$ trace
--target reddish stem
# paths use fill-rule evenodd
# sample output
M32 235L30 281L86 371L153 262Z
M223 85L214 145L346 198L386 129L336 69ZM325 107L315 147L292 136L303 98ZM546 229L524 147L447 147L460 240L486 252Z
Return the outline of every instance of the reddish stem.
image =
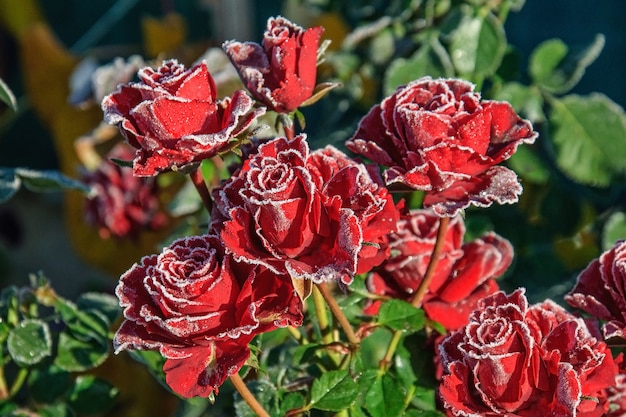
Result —
M448 217L442 217L440 220L436 240L426 272L418 288L411 301L411 304L416 307L420 307L424 297L435 274L436 268L444 245L446 232L449 224L450 218Z
M234 386L241 396L243 400L247 403L256 415L260 417L270 417L269 413L265 410L245 384L239 374L236 373L232 375L231 374L230 379Z
M344 331L352 348L356 348L359 344L360 340L356 335L346 316L344 314L331 292L326 283L323 282L316 285L322 295L332 313Z
M213 202L208 188L200 168L199 166L196 170L189 174L192 181L202 200L204 205L210 214L212 210Z

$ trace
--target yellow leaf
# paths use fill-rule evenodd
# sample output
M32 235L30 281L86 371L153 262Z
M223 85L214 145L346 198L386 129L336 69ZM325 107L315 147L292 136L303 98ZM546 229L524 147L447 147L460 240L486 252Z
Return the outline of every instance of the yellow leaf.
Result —
M174 13L169 13L161 19L157 19L152 17L146 17L142 19L142 28L144 40L144 45L146 56L151 57L155 57L161 54L169 55L173 51L182 46L187 36L187 28L185 20L181 15Z

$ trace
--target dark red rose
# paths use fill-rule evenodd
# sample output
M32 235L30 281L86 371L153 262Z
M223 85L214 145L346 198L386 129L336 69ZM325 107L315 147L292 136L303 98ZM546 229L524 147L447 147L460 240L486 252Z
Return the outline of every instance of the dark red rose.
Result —
M225 42L223 48L238 72L242 80L252 95L271 110L281 113L288 113L294 110L306 100L311 97L316 83L317 59L317 53L323 28L319 27L304 29L283 17L277 17L268 19L266 30L261 45L251 42L242 43L234 41Z
M497 291L498 287L495 279L502 275L511 264L513 256L513 248L509 242L493 233L488 233L482 237L471 242L463 243L465 228L462 217L456 216L451 219L446 233L443 247L434 277L424 298L422 306L429 318L440 323L448 330L458 329L466 324L470 312L475 309L478 300ZM397 231L388 235L390 256L368 276L367 285L370 292L388 297L402 299L410 302L425 274L436 240L440 219L432 210L415 210L402 216L398 222ZM380 302L373 302L364 309L367 314L377 314Z
M439 346L444 372L439 389L444 408L449 416L508 416L512 417L557 416L599 417L608 411L607 389L616 384L617 367L610 351L605 343L594 338L583 320L572 315L551 301L529 306L523 290L518 290L510 295L498 292L480 301L465 327L450 334Z
M344 154L331 147L310 153L304 134L292 139L278 138L259 146L258 153L247 160L237 174L230 179L214 192L215 203L212 218L212 227L219 232L226 246L237 260L254 264L261 264L281 273L287 273L294 278L304 278L319 282L335 279L350 283L359 266L360 252L369 241L376 243L394 229L397 215L391 197L385 188L376 184L364 166L348 159Z
M174 60L167 60L156 71L151 68L144 68L137 73L141 81L121 86L119 90L105 97L102 103L105 122L119 125L122 134L137 151L134 161L134 174L138 176L152 176L164 171L184 169L188 166L199 162L227 149L231 140L245 131L257 117L264 113L264 108L253 109L253 100L242 91L238 91L221 101L216 101L215 83L204 62L188 69Z
M159 230L167 224L168 220L167 215L161 210L158 195L158 187L153 178L139 178L134 176L130 168L123 168L113 162L108 158L116 158L122 160L132 159L133 151L128 145L122 143L115 146L95 171L85 173L83 180L94 192L86 201L85 208L86 221L99 229L99 233L102 238L108 238L112 236L119 238L129 237L135 239L142 230Z
M495 166L510 157L520 143L533 143L537 135L529 122L520 118L508 103L492 101L481 101L480 95L473 91L474 86L468 82L452 79L433 79L425 77L398 88L396 92L371 109L361 121L355 134L347 143L347 148L389 168L383 173L388 186L426 191L424 207L432 207L440 216L451 216L470 205L485 207L495 202L500 204L516 202L522 190L515 173L505 167Z
M219 236L206 235L179 239L158 255L147 256L122 275L116 290L125 319L114 338L116 352L126 349L141 349L158 350L167 359L164 365L167 383L173 391L185 397L206 396L217 391L226 378L239 370L250 355L248 344L256 334L289 325L300 326L302 319L302 305L288 276L278 275L263 267L237 263L225 252Z
M565 295L565 300L572 306L580 309L605 322L602 328L605 339L614 339L626 341L626 240L620 240L609 250L603 253L599 258L592 261L580 274L576 284L569 294Z

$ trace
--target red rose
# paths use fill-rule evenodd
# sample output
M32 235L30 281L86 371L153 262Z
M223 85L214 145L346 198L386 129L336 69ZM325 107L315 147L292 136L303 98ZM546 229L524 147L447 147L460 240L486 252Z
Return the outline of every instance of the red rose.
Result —
M270 109L280 113L288 113L294 110L306 100L311 97L316 83L317 59L317 52L323 28L319 27L304 29L283 17L268 19L266 31L261 45L251 42L242 43L234 41L225 42L223 47L247 88L254 97Z
M570 293L565 296L565 300L571 305L584 311L601 320L606 322L602 327L605 339L616 339L626 341L626 240L620 240L609 250L603 253L599 258L592 261L580 274L576 284Z
M127 237L136 238L141 230L157 230L165 226L167 222L167 216L160 208L157 183L153 178L139 178L134 176L131 169L123 168L108 159L115 158L123 160L132 158L133 152L129 146L121 143L115 146L96 170L85 174L83 180L93 191L93 195L86 200L85 211L86 220L89 224L98 227L101 238L108 238L112 235L119 238Z
M244 262L264 265L280 273L288 273L294 278L306 278L318 283L337 278L348 284L358 268L360 250L370 241L376 242L395 228L396 214L391 197L385 188L375 183L364 166L350 160L342 153L331 147L310 154L304 134L292 139L278 138L259 146L258 153L246 161L239 172L213 193L215 202L211 225L219 232L225 245L235 258Z
M465 327L451 334L438 346L445 371L438 391L448 416L494 416L504 415L513 417L558 416L601 417L608 409L607 390L616 383L617 367L606 344L593 337L583 320L575 317L551 301L529 307L523 289L509 295L499 292L480 301Z
M125 320L117 331L114 341L116 352L126 349L158 349L167 360L164 365L167 382L175 392L185 397L206 396L216 391L228 376L238 371L250 355L248 344L256 334L289 325L300 325L302 320L301 303L288 277L276 274L264 268L235 263L225 251L218 236L206 235L179 239L160 254L144 257L121 277L115 292L124 311Z
M451 216L470 205L485 207L495 202L500 204L516 202L522 189L514 172L504 167L495 165L509 158L520 143L533 143L537 135L528 121L520 119L508 103L491 101L481 101L479 94L473 91L473 85L465 81L450 79L433 79L426 77L400 87L390 96L377 105L362 119L354 136L346 143L349 149L387 167L384 177L388 185L427 191L423 206L431 207L441 216Z
M463 243L465 227L461 217L457 215L451 219L445 235L444 245L433 279L425 296L422 305L429 318L440 323L448 330L458 329L467 323L467 318L480 299L497 291L498 287L495 279L502 275L511 264L513 256L513 249L509 242L493 233L489 233L482 237L471 242ZM415 210L399 218L397 231L388 235L390 256L370 274L367 280L367 287L371 293L410 301L421 282L428 266L435 243L440 217L430 210ZM373 302L364 309L367 314L377 314L380 302Z
M188 69L174 60L167 60L157 70L146 68L139 71L140 82L121 86L119 90L105 97L102 103L105 121L110 124L118 124L123 135L130 144L137 149L134 165L134 174L138 176L153 176L163 171L184 169L188 165L197 163L227 149L231 140L245 131L256 118L265 112L264 108L253 110L253 101L241 90L221 101L216 101L215 84L204 62Z

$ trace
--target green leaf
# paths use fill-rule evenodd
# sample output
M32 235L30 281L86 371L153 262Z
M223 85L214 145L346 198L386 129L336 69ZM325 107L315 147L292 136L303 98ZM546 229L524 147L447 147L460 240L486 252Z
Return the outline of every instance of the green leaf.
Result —
M607 186L615 179L626 171L626 116L622 108L607 97L601 94L594 93L588 96L569 95L560 99L551 99L552 111L549 116L551 138L555 149L557 165L569 176L580 183L595 186Z
M57 404L47 405L38 410L38 416L43 417L70 417L74 416L74 415L68 406L64 403L55 403Z
M365 407L372 417L392 417L401 416L404 408L404 392L394 378L385 372L382 377L376 378L367 393L365 401Z
M347 370L339 370L337 371L331 371L323 373L320 378L315 380L311 389L311 399L309 403L309 407L328 411L339 411L348 408L356 398L359 391L356 381L355 383Z
M430 75L434 78L443 77L451 77L455 74L451 59L445 49L439 41L436 35L432 35L410 58L399 58L392 61L385 73L384 80L384 91L385 95L390 95L396 90L398 86L405 85L412 81L424 76Z
M554 94L562 94L572 89L580 80L584 74L587 67L595 61L604 47L605 39L603 35L597 34L592 42L571 50L561 39L553 39L545 41L536 48L531 55L529 65L529 72L535 84L539 85L544 90Z
M107 320L109 324L113 324L120 315L121 311L117 297L106 293L94 292L88 292L80 295L76 301L76 307L82 310L91 310L100 312Z
M21 185L21 180L15 173L15 169L0 168L0 203L8 201L19 189Z
M411 305L411 304L399 299L393 299L384 302L381 306L378 317L378 323L389 327L394 330L416 331L421 330L424 326L426 321L424 311Z
M108 343L107 339L110 323L107 316L98 310L93 309L84 311L79 309L77 305L70 301L59 297L55 301L54 308L60 313L63 320L66 324L71 332L73 337L75 337L86 342L93 341L97 343Z
M21 366L28 366L37 364L45 358L51 355L52 342L48 324L40 320L32 319L28 319L20 322L15 328L10 331L7 341L8 352L16 363Z
M402 416L407 417L445 417L445 414L442 414L441 412L429 410L428 411L412 409L411 410L407 410L407 412Z
M17 111L17 101L13 93L5 82L0 78L0 100L9 106L13 111Z
M276 397L277 393L277 388L273 384L266 380L257 380L246 384L255 397L264 408L269 411L271 408L272 399ZM256 417L257 415L237 393L235 400L234 408L238 417Z
M79 190L87 194L92 190L90 188L81 182L66 176L57 171L49 170L44 170L40 171L23 168L15 168L15 174L21 178L25 186L32 191L39 192L61 191L67 189Z
M29 378L29 386L32 397L36 402L50 404L59 398L71 385L70 373L53 365L40 369L34 369Z
M615 212L609 217L604 225L602 236L602 250L606 251L612 248L618 240L626 239L626 213L622 212Z
M54 362L61 369L71 372L82 372L97 367L105 361L109 353L109 348L108 344L90 343L76 338L65 331L59 334L58 352Z
M544 161L534 152L532 146L522 146L517 149L515 154L509 159L508 164L510 168L514 170L517 174L525 180L537 184L546 184L548 181L550 176L550 172Z
M69 395L69 403L73 410L80 414L92 414L101 413L111 408L114 404L116 399L119 394L119 390L114 386L105 380L97 378L92 375L82 375L77 377Z
M458 25L452 34L452 38L448 49L454 66L462 77L472 79L481 79L495 73L499 66L506 50L507 43L504 29L501 22L491 14L478 14L470 7L461 6L458 10L462 14Z

